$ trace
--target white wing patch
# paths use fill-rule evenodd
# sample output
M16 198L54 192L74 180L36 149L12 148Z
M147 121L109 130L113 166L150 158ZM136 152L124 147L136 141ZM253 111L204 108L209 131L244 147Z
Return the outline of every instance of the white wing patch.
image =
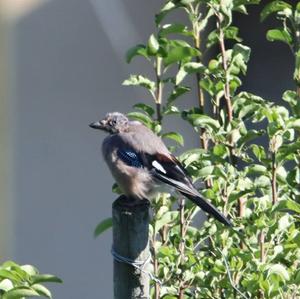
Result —
M152 166L161 172L165 174L166 174L166 172L162 165L155 160L152 162Z

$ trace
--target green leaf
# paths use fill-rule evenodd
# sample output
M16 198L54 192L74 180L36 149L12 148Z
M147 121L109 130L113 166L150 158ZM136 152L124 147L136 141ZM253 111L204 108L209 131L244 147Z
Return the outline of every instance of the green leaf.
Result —
M7 261L2 264L2 268L10 268L14 266L14 267L18 267L20 266L16 263L12 261L9 260Z
M166 57L163 58L164 65L167 66L168 66L176 62L182 61L188 58L191 58L200 54L200 52L196 49L188 45L187 46L183 46L179 44L172 43L172 44L170 47Z
M212 165L208 165L210 166L206 166L200 169L197 173L198 176L201 177L206 177L212 174L214 169L214 166Z
M182 135L176 132L169 132L164 134L163 133L162 138L167 138L175 141L182 146L184 145L184 139Z
M2 290L6 292L12 289L14 288L12 287L14 287L12 282L10 282L12 281L8 279L4 279L0 281L0 290Z
M113 223L112 222L112 218L110 217L111 218L107 218L100 222L97 226L94 231L94 237L97 237L108 229L111 228Z
M206 115L200 114L189 114L188 113L187 118L194 127L198 127L211 128L214 130L218 129L220 126L219 122L216 120Z
M148 59L149 61L149 59L145 45L139 44L141 45L138 45L129 49L126 53L126 62L129 63L130 63L132 59L136 56L142 56Z
M163 113L165 115L177 115L181 114L181 112L178 107L172 105L168 105L168 106L164 108Z
M140 112L131 112L126 115L130 118L141 122L149 128L152 128L153 120L147 115Z
M170 95L167 100L168 104L172 103L174 101L179 97L192 89L188 88L190 87L184 86L180 85L182 86L175 86L175 87Z
M285 9L290 9L292 8L291 5L284 1L272 1L272 2L266 5L262 11L260 17L261 21L263 21L270 15L279 11L283 11Z
M158 25L169 12L173 10L177 7L178 7L178 4L174 4L177 2L175 0L173 1L168 1L162 8L158 14L156 14L155 19L156 24Z
M197 73L204 74L206 69L206 68L202 63L194 62L187 62L181 66L176 76L175 84L177 85L181 83L184 78L185 78L187 74Z
M153 93L155 90L155 83L149 79L140 75L131 75L129 79L125 80L123 83L123 85L128 86L139 86L144 87Z
M293 44L292 43L292 38L290 34L285 30L281 28L276 28L278 29L272 29L267 31L267 40L272 41L270 42L276 41L280 41L285 43L289 45Z
M246 67L245 65L249 60L251 52L251 49L248 47L244 45L238 43L233 46L233 50L232 57L233 55L232 63L234 63L244 72L246 71Z
M147 47L147 51L149 55L154 55L158 52L159 48L159 44L155 36L152 34L149 39L148 42Z
M273 265L272 265L268 268L267 277L270 277L271 275L275 275L280 277L283 281L288 281L289 279L289 274L285 266L284 266L280 264L275 264Z
M40 296L43 296L48 298L52 298L51 292L45 287L43 285L39 284L35 284L30 287L35 290Z
M171 223L175 221L179 216L179 212L177 211L167 211L162 217L156 221L154 225L155 227L155 231L158 232L163 226Z
M204 150L200 149L194 149L187 151L183 153L180 157L180 161L183 161L185 166L187 167L188 166L192 163L196 161L199 161L203 155L204 154Z
M291 118L287 121L286 125L286 128L289 129L300 129L300 118Z
M226 28L224 32L224 38L227 39L236 40L234 41L240 42L243 40L238 36L239 30L237 27L233 26L230 26ZM219 32L216 28L216 30L214 30L208 35L207 40L206 47L209 48L218 43L219 43Z
M62 283L63 281L59 278L53 275L49 274L39 274L31 277L32 281L33 284L42 283L46 283L50 282L57 283Z
M261 174L266 174L267 172L267 168L265 166L257 164L252 164L254 165L248 166L246 170L248 174L254 173Z
M280 200L274 207L274 211L283 211L287 212L290 211L294 212L298 214L300 214L300 204L292 200Z
M138 103L134 105L133 108L141 110L146 113L151 117L154 115L155 111L152 107L146 104L142 103Z
M194 73L204 73L206 69L206 68L202 63L198 62L188 62L183 65L184 70L189 74Z
M18 275L13 271L4 269L0 269L0 278L6 279L4 278L6 278L12 281L14 281L19 282L21 279L22 278L18 276L20 275Z
M227 149L225 145L221 144L218 144L214 146L213 151L214 155L222 157L223 156L227 154Z
M15 288L9 291L2 296L3 299L20 299L24 297L39 296L39 293L38 293L34 290L28 287L18 287L20 288Z
M182 24L178 24L176 23L174 24L166 24L162 26L158 33L158 34L160 37L164 37L170 34L180 34L187 35L189 36L193 34L189 31L188 30L186 26Z
M38 271L34 266L30 265L23 265L19 267L27 273L27 274L31 276L34 275L38 274Z
M284 101L288 102L292 107L295 107L296 106L298 101L298 97L296 92L291 90L288 90L284 92L283 97L282 97Z
M239 147L246 143L263 135L264 133L264 131L262 130L259 131L255 130L248 130L246 134L241 137L238 142L238 147Z

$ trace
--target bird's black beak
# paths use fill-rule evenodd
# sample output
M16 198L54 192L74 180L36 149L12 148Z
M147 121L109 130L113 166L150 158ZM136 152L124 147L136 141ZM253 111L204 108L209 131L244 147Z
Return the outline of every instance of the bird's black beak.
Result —
M90 124L89 123L89 127L93 128L94 129L99 129L99 130L103 129L104 124L101 122L98 121L94 122Z

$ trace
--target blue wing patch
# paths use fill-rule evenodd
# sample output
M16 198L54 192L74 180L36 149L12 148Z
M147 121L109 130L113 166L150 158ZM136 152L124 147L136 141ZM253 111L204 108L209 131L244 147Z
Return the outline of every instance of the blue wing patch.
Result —
M138 168L142 168L143 166L141 159L138 154L131 150L119 150L121 149L117 150L117 154L120 159L125 163L130 166Z

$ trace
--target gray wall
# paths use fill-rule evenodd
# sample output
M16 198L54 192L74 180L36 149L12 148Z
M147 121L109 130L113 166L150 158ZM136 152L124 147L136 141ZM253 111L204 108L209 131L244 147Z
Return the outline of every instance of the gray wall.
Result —
M88 127L89 123L100 118L108 111L114 110L127 111L143 94L130 88L122 87L121 82L129 75L129 69L134 70L134 66L129 68L124 61L123 56L128 47L140 42L140 36L146 37L150 34L153 23L153 16L159 4L137 0L133 1L101 1L92 5L89 1L73 0L48 1L16 24L14 32L15 77L16 83L13 122L15 127L14 146L14 156L15 170L14 189L16 198L15 250L13 258L22 263L30 263L36 265L41 271L56 274L65 280L62 286L51 286L55 298L73 299L86 298L112 298L112 259L110 255L111 233L108 232L94 241L93 230L99 221L111 215L111 204L116 196L111 193L112 179L101 159L100 150L102 136ZM99 17L106 15L103 21L118 20L119 9L123 9L123 26L110 28L111 24L104 23ZM135 32L126 31L132 27L137 28ZM113 49L119 41L120 49ZM116 8L111 10L113 2ZM114 34L119 34L118 40Z
M112 259L110 255L111 235L109 231L94 241L92 233L97 223L111 214L111 203L115 197L111 192L112 179L101 159L100 150L101 136L88 128L88 124L102 116L108 111L118 110L127 112L134 103L146 98L144 93L136 89L122 87L121 82L131 73L148 71L146 64L138 59L128 67L124 61L123 55L130 46L145 41L154 28L153 17L162 1L120 0L109 1L97 0L90 1L72 0L48 1L23 19L14 28L15 83L12 124L15 130L14 141L14 183L16 214L14 241L15 250L12 257L21 263L32 263L42 271L56 274L64 279L64 285L51 287L55 298L71 299L94 298L112 298ZM242 17L239 22L244 24L243 36L248 35L246 42L254 47L255 60L251 64L246 85L251 91L279 99L282 89L292 85L286 72L291 70L292 61L280 60L281 55L287 56L287 49L279 47L279 52L272 50L273 56L266 54L271 48L264 40L264 35L259 26L258 19ZM187 148L196 145L196 139L185 144ZM187 133L187 125L182 125L179 130ZM169 123L170 128L174 125Z

